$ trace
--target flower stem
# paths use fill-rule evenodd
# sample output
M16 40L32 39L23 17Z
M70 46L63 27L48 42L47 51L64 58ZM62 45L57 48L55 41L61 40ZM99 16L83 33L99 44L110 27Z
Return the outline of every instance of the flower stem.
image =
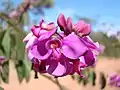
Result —
M61 85L58 80L58 78L55 79L57 85L59 86L60 90L64 90L63 89Z

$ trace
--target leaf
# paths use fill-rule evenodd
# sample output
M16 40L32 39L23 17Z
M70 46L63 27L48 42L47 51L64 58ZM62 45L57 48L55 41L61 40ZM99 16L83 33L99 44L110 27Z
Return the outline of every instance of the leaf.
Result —
M32 64L28 59L27 54L25 54L25 59L23 60L25 68L25 76L26 82L29 82L30 78L30 73L31 75L30 71L31 73L31 68Z
M0 87L0 90L4 90L4 88Z
M18 63L14 66L16 66L17 75L18 77L19 83L23 83L22 82L25 76L25 67L23 61L24 60L18 60Z
M11 40L10 35L8 29L5 34L3 39L2 44L4 47L6 56L9 58L11 53Z
M2 52L2 54L5 54L5 50L2 44L0 44L0 49ZM0 54L1 54L1 53L0 52Z
M24 60L25 48L24 49L25 46L23 42L23 37L20 37L22 36L18 33L16 33L16 48L15 46L16 52L16 56L17 54L16 59L19 60Z
M11 42L10 46L11 44L11 48L14 48L16 44L16 39L15 35L11 33L10 36L11 40L10 44Z
M3 82L8 84L9 82L9 61L7 61L2 64L2 69L0 75L1 73L1 78Z
M5 31L0 31L0 45L2 42L6 31L4 30Z
M78 74L77 77L77 82L80 84L82 82L83 78L81 78Z
M95 86L96 77L96 73L93 71L90 72L89 81L93 84L91 85Z
M106 85L106 79L104 75L105 74L101 72L100 75L99 84L100 82L100 89L104 89Z
M83 78L82 82L85 87L89 82L89 69L85 69L87 70L83 71L83 73L85 76L85 78Z

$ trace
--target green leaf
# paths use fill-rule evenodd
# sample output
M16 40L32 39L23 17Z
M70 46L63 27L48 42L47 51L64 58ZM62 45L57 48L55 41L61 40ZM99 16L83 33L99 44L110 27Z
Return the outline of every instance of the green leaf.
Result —
M95 84L96 78L96 73L93 71L90 72L89 80L92 84L94 87L96 83Z
M2 42L6 31L4 30L5 31L0 31L0 45Z
M1 78L3 82L8 84L9 82L9 61L7 61L2 64L2 69L0 73L1 74Z
M0 87L0 90L4 90L4 88Z
M81 78L78 74L77 77L77 82L80 84L82 82L83 78Z
M85 87L89 82L89 69L85 69L87 70L83 71L83 73L85 76L85 78L83 78L82 82Z
M11 45L10 43L12 49L13 48L14 48L16 44L16 39L15 35L11 33L10 35L11 41Z
M30 78L30 73L31 75L30 71L31 73L31 68L32 64L28 59L27 54L25 54L25 59L23 60L25 68L25 76L26 82L29 82Z
M5 54L5 50L2 44L0 44L0 51L2 51L2 52L0 52L0 55ZM1 53L2 53L2 54Z
M11 40L10 35L8 29L5 34L3 39L2 44L4 47L6 56L9 58L10 57L11 49Z
M19 60L24 60L25 48L25 46L23 42L23 37L20 37L22 36L18 33L16 33L16 49L15 47L16 51L16 56L17 54L16 59Z
M25 76L25 67L23 61L24 60L18 60L18 63L14 66L16 66L17 75L18 77L19 83L23 83L22 82Z

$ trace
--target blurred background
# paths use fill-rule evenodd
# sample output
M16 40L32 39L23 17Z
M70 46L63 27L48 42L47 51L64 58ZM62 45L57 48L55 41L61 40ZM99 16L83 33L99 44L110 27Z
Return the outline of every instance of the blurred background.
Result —
M59 85L58 85L51 80L52 79L43 75L35 74L37 73L32 70L31 72L31 64L28 60L27 55L26 57L24 46L23 39L30 31L31 26L35 24L39 24L40 21L43 17L47 23L52 21L56 23L57 22L57 18L60 13L63 13L67 18L68 16L72 17L74 23L75 23L80 20L84 20L92 25L92 32L90 35L93 40L98 42L105 46L105 50L104 51L98 58L97 64L96 66L86 70L88 78L83 80L78 76L76 75L63 77L59 79L61 85L65 87L61 90L65 90L63 89L70 90L103 90L103 88L106 90L120 90L119 88L111 87L107 85L107 77L109 73L115 72L120 73L120 16L120 5L119 7L120 1L118 0L0 0L0 56L5 56L5 60L0 60L0 86L1 86L0 90L13 90L22 90L20 89L27 90L59 90Z

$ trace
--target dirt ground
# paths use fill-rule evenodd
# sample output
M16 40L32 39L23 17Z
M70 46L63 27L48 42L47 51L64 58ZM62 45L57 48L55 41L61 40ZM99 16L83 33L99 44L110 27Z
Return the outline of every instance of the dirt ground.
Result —
M41 76L39 76L39 79L34 79L33 73L31 73L31 78L30 82L26 84L25 80L22 84L19 84L18 82L16 72L13 65L9 66L11 67L10 70L10 83L8 84L3 84L3 82L0 86L1 86L6 90L59 90L59 88L53 83L47 79ZM101 58L100 57L97 63L96 69L94 69L98 72L96 73L105 72L106 74L110 74L109 73L117 71L118 73L120 70L120 58L119 60L115 59ZM97 85L94 87L90 86L92 85L86 85L88 86L84 87L83 86L78 84L77 82L72 80L68 75L67 77L63 77L59 79L60 83L65 86L70 90L100 90L99 87L98 79L96 82L97 82ZM120 88L111 87L107 86L104 90L120 90Z

